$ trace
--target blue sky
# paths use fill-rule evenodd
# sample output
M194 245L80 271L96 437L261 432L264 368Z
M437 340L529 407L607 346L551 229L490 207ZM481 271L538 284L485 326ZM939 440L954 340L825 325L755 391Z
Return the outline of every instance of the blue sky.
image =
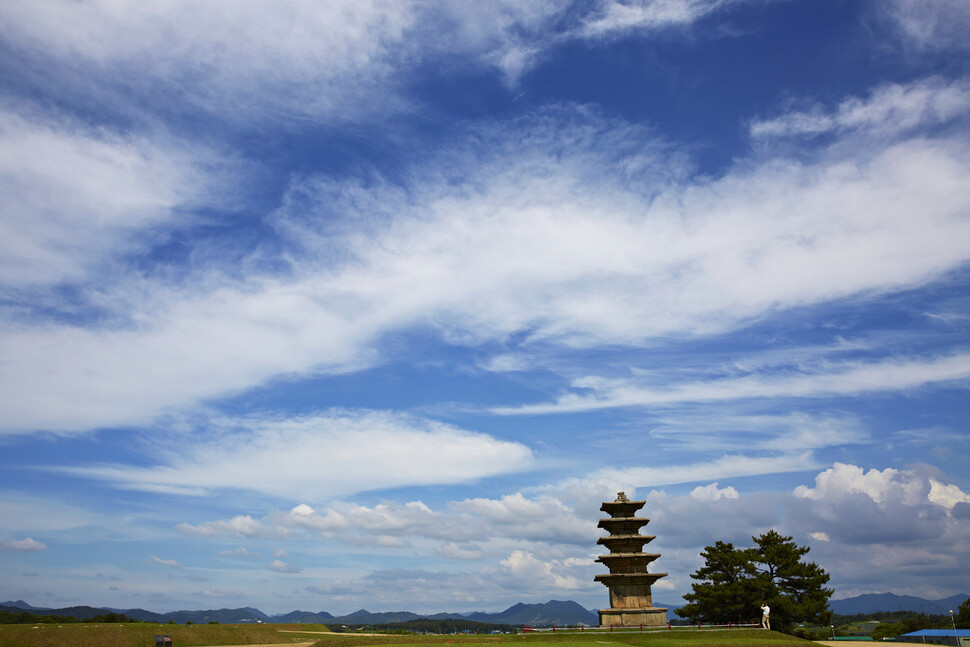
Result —
M634 0L111 2L0 2L0 170L3 204L0 226L0 597L47 607L82 604L158 610L254 606L267 611L498 611L514 603L570 598L592 609L608 605L596 565L599 505L620 491L645 500L660 573L654 599L678 604L704 547L719 540L745 545L770 528L794 537L831 575L836 598L886 591L936 598L965 592L970 575L970 77L970 5L960 0Z

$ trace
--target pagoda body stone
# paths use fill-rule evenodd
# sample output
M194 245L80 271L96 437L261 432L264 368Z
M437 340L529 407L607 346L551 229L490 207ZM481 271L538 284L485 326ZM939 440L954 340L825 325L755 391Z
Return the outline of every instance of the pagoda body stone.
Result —
M640 529L648 523L649 519L634 516L636 512L645 505L645 500L629 501L623 492L619 492L615 501L603 503L600 510L609 514L609 518L601 519L598 526L610 533L597 541L610 550L609 554L599 556L596 561L603 562L609 569L609 574L597 575L593 580L601 582L609 588L610 608L599 610L600 626L658 626L666 624L666 608L653 607L650 586L667 573L648 573L648 564L659 557L659 553L643 553L643 546L656 536L640 534Z

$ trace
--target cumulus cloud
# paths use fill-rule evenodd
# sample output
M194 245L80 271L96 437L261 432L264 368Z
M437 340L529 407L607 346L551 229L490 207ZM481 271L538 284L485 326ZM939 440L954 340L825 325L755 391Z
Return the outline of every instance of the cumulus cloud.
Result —
M26 552L43 551L49 549L45 544L29 537L19 540L11 540L0 542L0 551L9 551Z
M832 467L819 474L815 480L815 487L798 486L795 491L795 495L802 498L834 500L838 501L858 493L864 494L878 504L891 500L913 505L926 498L924 483L914 478L907 472L889 468L884 470L872 469L867 471L859 466L837 463Z
M963 503L970 503L970 495L966 494L956 485L943 483L935 479L929 478L930 491L927 497L932 503L939 505L951 510L958 504Z
M651 520L644 532L657 535L648 550L662 554L651 570L670 573L657 591L683 591L690 585L686 575L700 566L699 552L719 539L750 547L754 537L773 528L812 548L809 558L828 570L841 593L844 581L866 582L864 569L876 566L899 573L899 585L917 593L957 585L967 577L965 535L970 518L950 513L941 493L960 497L959 489L940 471L927 465L903 469L868 470L856 465L837 463L815 474L814 482L786 492L742 492L732 485L709 481L681 494L671 494L661 487L640 488L646 505L639 514ZM335 502L322 512L302 503L286 513L269 513L261 522L266 530L278 525L276 533L316 533L312 525L300 526L296 519L324 518L339 508L347 525L327 528L325 537L344 541L346 545L393 555L401 551L445 557L462 571L398 569L334 574L328 584L321 584L321 574L311 569L288 573L297 578L313 578L314 591L350 601L371 599L389 605L403 603L422 589L429 608L439 610L451 600L496 601L512 589L525 599L566 596L591 601L604 592L591 578L603 569L594 562L600 530L595 527L600 502L615 497L615 492L581 500L572 497L582 489L578 487L532 497L519 493L496 498L459 500L439 509L416 501L408 504L383 503L370 508ZM582 538L558 537L562 523L582 525ZM543 536L530 526L539 511L552 528ZM449 535L460 527L470 531L463 537ZM933 562L943 555L947 561L945 568ZM599 483L598 477L589 475L589 484Z
M504 550L510 545L529 545L539 542L549 545L584 545L596 533L595 524L555 497L545 495L529 498L520 492L495 499L476 498L451 502L447 509L435 510L419 500L400 503L385 501L370 507L336 501L319 511L303 503L288 511L271 511L259 520L247 515L194 525L183 523L176 527L183 534L208 537L240 536L272 538L314 535L340 541L346 544L396 547L411 545L412 541L435 547L434 551L453 559L469 560ZM225 553L236 555L239 549Z
M693 489L690 494L695 500L708 502L722 499L738 499L740 496L736 489L730 486L723 488L719 488L716 482L703 486L699 486Z
M578 578L564 574L563 563L558 560L543 559L532 553L520 550L516 550L500 563L501 570L496 569L495 574L508 588L512 588L522 581L530 581L533 587L542 588L547 587L562 591L573 589L587 588L588 584Z

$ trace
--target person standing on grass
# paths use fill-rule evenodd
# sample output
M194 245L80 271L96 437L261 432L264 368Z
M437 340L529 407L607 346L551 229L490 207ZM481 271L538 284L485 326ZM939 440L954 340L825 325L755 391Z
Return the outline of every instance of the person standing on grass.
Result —
M761 622L761 627L770 630L770 622L769 618L770 608L766 603L762 603L761 607L763 614Z

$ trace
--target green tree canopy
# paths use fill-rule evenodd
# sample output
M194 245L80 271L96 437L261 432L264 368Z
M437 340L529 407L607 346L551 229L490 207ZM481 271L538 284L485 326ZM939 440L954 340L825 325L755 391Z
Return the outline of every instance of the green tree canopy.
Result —
M704 566L690 576L697 581L692 586L693 592L684 596L689 602L685 607L677 610L677 614L697 622L720 623L740 623L750 619L760 604L760 598L751 583L757 574L748 549L737 549L730 543L717 541L714 546L707 546L701 555L705 560Z
M955 620L956 627L959 628L970 629L970 597L958 607L956 619Z
M814 562L806 562L802 559L811 549L798 546L789 538L772 530L752 539L756 545L750 548L735 548L733 544L718 541L700 554L706 560L703 566L690 576L697 581L692 584L692 592L683 596L689 603L677 610L677 614L696 622L718 623L739 622L755 622L760 616L760 607L763 601L771 607L772 627L788 632L798 622L827 625L832 618L827 603L833 591L824 587L830 576Z

